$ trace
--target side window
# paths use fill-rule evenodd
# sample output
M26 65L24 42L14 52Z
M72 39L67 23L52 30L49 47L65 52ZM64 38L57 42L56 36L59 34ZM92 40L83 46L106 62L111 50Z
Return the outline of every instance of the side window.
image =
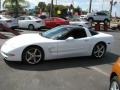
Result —
M29 17L25 17L25 20L31 20L31 18Z
M19 20L25 20L25 18L23 17L19 17Z
M106 14L102 12L97 12L97 15L105 16Z
M99 34L97 32L93 30L89 30L90 34L93 36Z
M76 28L74 29L69 33L68 37L74 37L75 39L87 37L87 35L85 31L85 29L81 28Z
M101 15L101 13L99 12L95 13L98 15Z

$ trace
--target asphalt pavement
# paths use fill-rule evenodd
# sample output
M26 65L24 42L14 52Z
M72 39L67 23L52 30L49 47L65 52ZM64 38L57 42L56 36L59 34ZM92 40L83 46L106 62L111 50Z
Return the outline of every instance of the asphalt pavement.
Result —
M115 38L114 47L113 47L111 52L107 53L107 54L104 58L100 60L94 59L90 57L84 57L72 58L56 60L46 61L45 62L38 65L31 66L29 65L25 65L19 62L10 62L0 59L0 90L109 90L109 79L112 67L112 66L117 59L120 55L120 31L112 31L110 32L106 32L104 33L108 33L114 36ZM34 32L32 31L21 31L21 33L36 33L36 31ZM4 39L0 39L0 47L6 40ZM4 32L4 34L8 35L9 38L13 37L14 35ZM37 32L41 32L39 31L37 31Z

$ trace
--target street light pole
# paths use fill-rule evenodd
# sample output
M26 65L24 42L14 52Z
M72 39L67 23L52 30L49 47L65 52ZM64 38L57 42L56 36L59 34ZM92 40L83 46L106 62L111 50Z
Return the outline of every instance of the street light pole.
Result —
M89 13L91 13L92 1L93 0L90 0L89 9Z

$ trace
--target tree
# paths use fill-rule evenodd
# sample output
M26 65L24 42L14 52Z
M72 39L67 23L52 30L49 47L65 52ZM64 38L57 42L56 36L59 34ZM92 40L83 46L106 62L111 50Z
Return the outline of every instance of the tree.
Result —
M110 19L112 17L112 13L113 7L114 6L119 2L112 0L110 2Z
M20 11L24 9L23 8L27 7L28 6L28 2L24 0L5 0L3 3L3 7L7 9L9 11L15 14L15 17L18 17Z
M46 6L45 2L39 2L38 7L40 9L43 11L45 10Z

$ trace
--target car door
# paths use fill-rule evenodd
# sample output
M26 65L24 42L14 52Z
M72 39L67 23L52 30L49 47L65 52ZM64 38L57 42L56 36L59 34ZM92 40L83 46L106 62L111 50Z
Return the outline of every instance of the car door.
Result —
M95 15L93 16L95 21L99 21L100 20L100 16L98 11L97 13L93 14Z
M89 47L89 40L87 36L87 32L86 34L85 29L76 28L78 29L74 29L67 35L65 40L60 40L58 43L58 57L71 57L78 56L82 56L86 55L86 53ZM68 39L72 37L73 37L73 39Z
M103 21L105 17L102 12L97 12L95 15L95 20L99 21Z
M19 17L18 20L18 24L20 28L25 28L25 17Z
M51 28L55 27L55 26L54 22L52 18L48 18L50 19L46 19L45 22L47 28Z

